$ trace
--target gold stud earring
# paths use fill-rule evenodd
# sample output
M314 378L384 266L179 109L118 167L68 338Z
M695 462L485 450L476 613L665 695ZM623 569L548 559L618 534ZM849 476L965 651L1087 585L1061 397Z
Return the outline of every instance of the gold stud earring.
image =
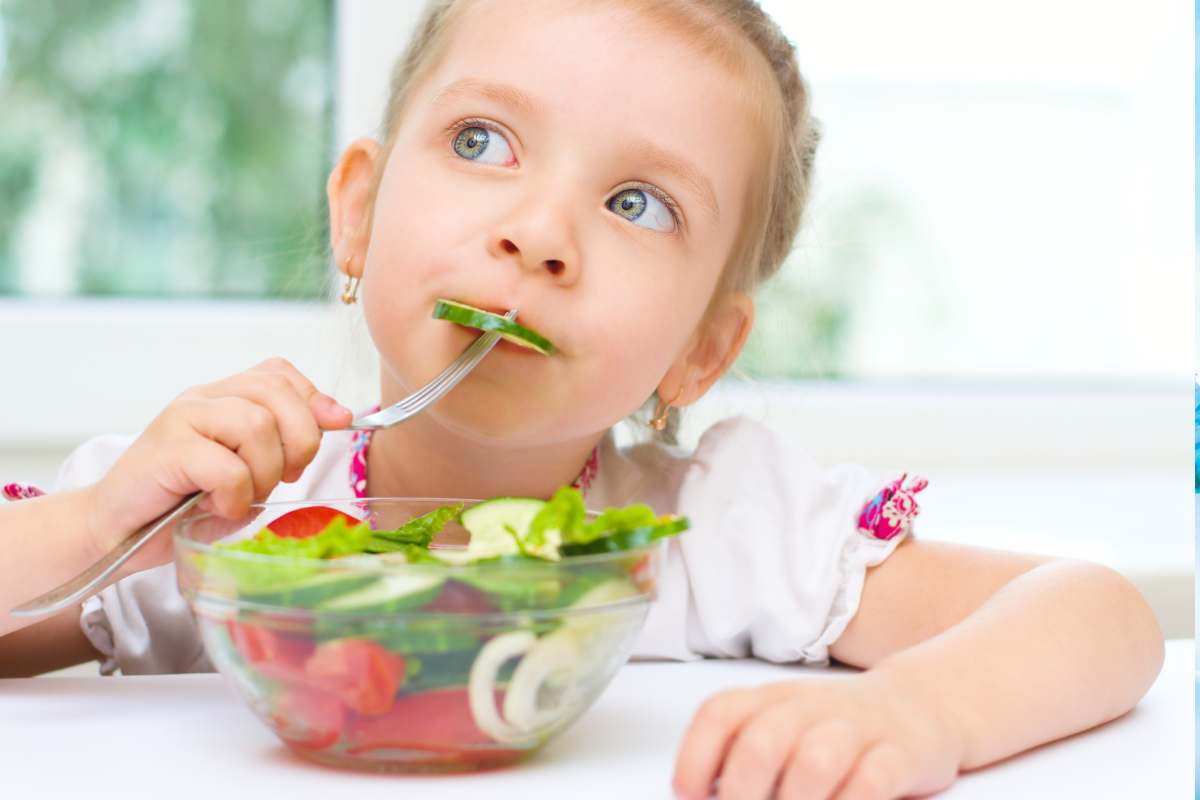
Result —
M341 301L347 305L354 304L357 300L357 294L360 281L359 277L349 275L349 271L352 258L348 255L344 262L345 270L347 277L347 282L344 290L341 296Z
M665 429L668 415L672 403L679 397L682 392L682 386L670 402L664 403L661 399L661 395L658 402L654 416L649 424L655 430L660 432Z

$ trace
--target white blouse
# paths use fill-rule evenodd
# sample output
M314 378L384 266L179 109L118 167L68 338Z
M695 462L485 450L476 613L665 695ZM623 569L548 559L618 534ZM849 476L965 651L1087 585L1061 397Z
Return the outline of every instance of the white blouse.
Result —
M650 442L618 448L611 430L598 447L598 472L584 496L587 507L597 510L641 501L658 512L686 515L691 529L671 540L657 592L632 657L689 661L703 657L756 657L775 662L821 663L858 609L867 569L882 562L906 536L908 527L886 541L858 528L860 511L884 488L884 482L860 466L819 467L807 453L761 423L737 416L709 427L692 453ZM141 674L212 671L190 611L177 589L173 563L134 574L84 602L80 625L102 655L101 673ZM354 496L350 487L351 432L326 432L317 455L297 483L277 485L271 501ZM54 492L88 485L104 474L135 437L108 435L87 441L68 458L58 474Z

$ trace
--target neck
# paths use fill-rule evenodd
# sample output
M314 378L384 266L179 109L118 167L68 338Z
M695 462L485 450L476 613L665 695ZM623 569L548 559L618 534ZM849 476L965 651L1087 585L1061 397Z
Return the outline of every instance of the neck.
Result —
M420 414L396 427L373 432L367 458L367 495L377 497L420 497L486 499L499 496L550 498L559 487L570 485L577 477L603 435L530 447L490 446L458 436L440 425L428 414Z

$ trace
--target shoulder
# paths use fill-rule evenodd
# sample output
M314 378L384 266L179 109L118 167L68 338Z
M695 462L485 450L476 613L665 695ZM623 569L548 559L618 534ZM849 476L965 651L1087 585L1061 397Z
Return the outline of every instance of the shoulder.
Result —
M740 414L714 423L701 434L692 451L647 444L635 457L654 462L676 475L680 491L686 494L760 494L768 489L813 490L829 484L861 484L863 492L874 479L865 468L855 464L821 465L801 441L786 435L762 422Z
M52 492L64 491L88 485L100 479L137 438L135 434L121 434L111 433L97 436L86 441L71 452L61 465Z
M728 505L732 500L752 501L773 493L814 492L833 484L865 501L874 479L863 468L847 464L824 470L806 448L762 422L740 414L714 423L701 434L694 448L641 441L618 448L610 434L601 451L599 475L603 482L602 496L607 503L647 502L661 513L680 513L690 508Z
M689 450L683 446L671 446L655 441L643 441L620 448L620 452L625 459L641 465L685 471L695 466L712 463L717 456L742 454L748 456L772 450L780 446L780 437L778 433L764 424L743 415L722 419L709 427L700 435L694 450Z

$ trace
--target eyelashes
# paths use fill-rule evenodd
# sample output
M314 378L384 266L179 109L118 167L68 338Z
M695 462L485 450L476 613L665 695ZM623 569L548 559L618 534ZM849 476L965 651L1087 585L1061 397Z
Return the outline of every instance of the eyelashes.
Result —
M643 219L654 224L641 226L664 232L673 232L680 225L680 217L671 200L664 195L660 195L652 186L622 189L605 204L611 212L623 218L640 225Z
M664 233L676 232L682 225L682 212L677 203L667 194L651 184L637 183L619 189L605 202L606 208L618 216L640 227ZM495 166L512 166L517 163L507 136L495 123L476 118L467 118L454 123L443 131L452 152L464 160Z
M467 120L456 125L456 131L452 141L452 150L463 159L500 166L508 166L516 163L511 146L502 132L491 126L486 126L478 121ZM497 149L499 152L489 152Z

